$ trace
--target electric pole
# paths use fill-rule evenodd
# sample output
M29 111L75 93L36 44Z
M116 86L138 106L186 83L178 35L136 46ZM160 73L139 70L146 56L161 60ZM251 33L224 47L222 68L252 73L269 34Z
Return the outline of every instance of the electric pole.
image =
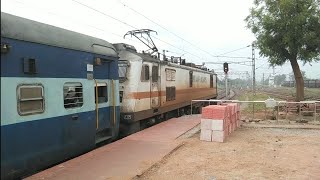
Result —
M253 42L252 45L252 87L253 95L255 95L255 89L256 91L255 87L256 89L255 84L255 42Z

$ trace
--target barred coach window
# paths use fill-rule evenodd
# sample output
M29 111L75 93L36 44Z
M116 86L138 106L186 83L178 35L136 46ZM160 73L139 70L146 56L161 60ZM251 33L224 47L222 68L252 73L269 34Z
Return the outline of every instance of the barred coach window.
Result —
M18 86L17 90L18 100L18 113L21 115L28 115L32 114L43 113L44 111L44 107L43 86L40 84L32 84L28 85L22 85Z
M64 106L66 109L79 107L83 106L83 88L81 83L77 82L67 82L69 83L65 83L63 88L64 100Z

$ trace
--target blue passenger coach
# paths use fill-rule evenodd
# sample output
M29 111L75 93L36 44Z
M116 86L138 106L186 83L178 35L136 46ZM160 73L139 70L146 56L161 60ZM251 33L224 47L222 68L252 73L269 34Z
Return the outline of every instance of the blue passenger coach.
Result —
M118 69L118 54L112 45L106 41L78 33L7 14L1 12L1 179L8 179L19 178L90 150L95 147L97 143L115 138L118 134L119 124L119 92Z

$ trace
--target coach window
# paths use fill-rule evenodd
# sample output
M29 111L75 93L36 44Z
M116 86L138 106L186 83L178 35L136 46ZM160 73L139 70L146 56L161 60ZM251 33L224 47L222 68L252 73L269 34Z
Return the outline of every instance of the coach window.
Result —
M141 77L141 81L148 81L150 77L149 70L149 66L148 65L144 65L142 66Z
M65 83L63 88L64 100L64 106L66 109L79 107L83 106L83 88L81 83L75 82L67 82L69 83Z
M21 115L28 115L32 114L43 113L44 111L44 107L43 86L38 84L36 84L31 85L24 85L18 86L17 90L18 100L18 113Z
M95 104L97 100L96 98L98 98L98 103L104 103L108 101L108 97L107 84L105 83L98 83L98 86L96 88L98 89L95 89ZM99 94L96 94L97 93Z
M213 75L210 75L210 88L213 88Z
M190 71L189 74L189 87L192 87L193 85L193 71Z

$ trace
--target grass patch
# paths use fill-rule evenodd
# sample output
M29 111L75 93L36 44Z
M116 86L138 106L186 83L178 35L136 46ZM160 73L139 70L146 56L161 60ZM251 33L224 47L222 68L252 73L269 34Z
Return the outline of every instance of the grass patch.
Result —
M247 93L243 93L239 98L240 101L264 101L268 99L269 97L269 95L262 93L257 93L255 94L257 95L253 96L252 92L245 92ZM243 110L241 111L249 112L253 112L253 104L254 106L254 110L255 112L265 110L266 107L265 103L247 103L247 104ZM275 100L281 100L276 98L275 98Z

